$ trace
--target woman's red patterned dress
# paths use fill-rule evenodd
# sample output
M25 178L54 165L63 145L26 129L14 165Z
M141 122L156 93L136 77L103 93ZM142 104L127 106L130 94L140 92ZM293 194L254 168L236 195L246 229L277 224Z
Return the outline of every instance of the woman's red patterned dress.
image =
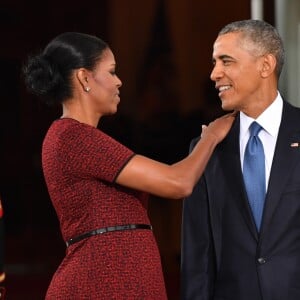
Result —
M120 186L113 182L121 170L132 157L134 153L98 129L71 119L58 119L51 125L44 140L42 155L43 170L49 193L59 220L62 235L65 241L94 229L125 224L150 224L147 214L147 195ZM69 246L66 251L66 255L54 275L47 292L46 299L56 300L63 299L73 300L90 299L100 300L127 299L167 299L159 254L152 230L137 229L135 230L116 231L93 236L82 240Z

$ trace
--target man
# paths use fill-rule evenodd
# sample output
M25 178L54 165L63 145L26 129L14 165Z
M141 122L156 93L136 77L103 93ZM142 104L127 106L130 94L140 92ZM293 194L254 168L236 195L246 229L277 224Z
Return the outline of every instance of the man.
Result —
M228 24L219 33L213 47L213 61L214 65L211 76L219 93L223 109L240 111L231 130L222 143L218 145L202 177L190 197L184 200L182 240L182 299L209 300L300 300L300 110L283 100L278 90L278 81L284 61L284 51L281 39L274 27L264 21L252 20L245 20ZM249 138L253 120L260 130L256 136ZM251 147L255 147L259 163L253 158L249 158ZM253 195L260 190L264 192L263 196ZM261 184L255 182L263 174ZM251 168L256 174L248 176ZM255 183L255 187L248 187Z

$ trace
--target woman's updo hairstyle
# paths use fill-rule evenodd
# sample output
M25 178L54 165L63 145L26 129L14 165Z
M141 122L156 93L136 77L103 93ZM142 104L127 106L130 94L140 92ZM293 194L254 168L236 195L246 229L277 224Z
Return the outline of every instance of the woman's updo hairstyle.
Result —
M80 68L85 68L88 70L93 71L101 58L104 50L109 48L107 44L97 37L86 34L74 32L66 32L53 39L46 47L42 53L30 57L24 66L23 71L25 79L25 83L28 90L34 94L44 99L47 104L52 105L60 104L65 100L72 97L72 85L71 76L73 71Z

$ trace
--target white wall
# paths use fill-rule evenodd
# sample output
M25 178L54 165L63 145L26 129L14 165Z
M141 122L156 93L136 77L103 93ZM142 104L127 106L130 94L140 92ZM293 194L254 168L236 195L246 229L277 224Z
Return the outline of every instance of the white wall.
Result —
M275 0L275 25L278 29L283 39L286 52L286 60L283 72L280 81L280 90L283 95L288 101L297 106L300 106L300 0Z

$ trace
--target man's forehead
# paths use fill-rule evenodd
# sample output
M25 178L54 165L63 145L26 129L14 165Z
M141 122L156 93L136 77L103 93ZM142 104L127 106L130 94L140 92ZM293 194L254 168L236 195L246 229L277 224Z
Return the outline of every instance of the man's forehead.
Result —
M241 34L238 32L234 32L232 33L228 33L218 36L213 45L213 55L221 56L231 56L231 52L232 53L236 51L245 51L249 52L249 49L253 46L251 42L244 39L241 39Z

